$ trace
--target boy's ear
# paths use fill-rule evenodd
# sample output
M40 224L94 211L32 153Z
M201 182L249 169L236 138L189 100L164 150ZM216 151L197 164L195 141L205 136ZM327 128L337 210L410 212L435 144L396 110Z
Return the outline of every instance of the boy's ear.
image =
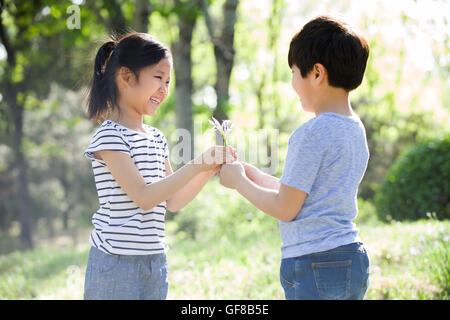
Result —
M317 64L314 64L312 72L313 72L313 77L319 84L323 82L323 80L327 78L327 71L325 67L321 64L319 63L315 63Z

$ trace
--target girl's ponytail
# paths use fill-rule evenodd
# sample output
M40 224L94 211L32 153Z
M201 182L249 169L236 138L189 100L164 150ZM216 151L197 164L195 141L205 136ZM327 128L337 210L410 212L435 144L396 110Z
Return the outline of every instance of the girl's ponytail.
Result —
M161 60L165 58L171 59L170 51L167 47L148 34L142 33L131 32L123 35L112 35L111 40L103 44L99 49L95 57L94 72L88 98L88 118L97 122L106 117L114 108L118 108L117 101L119 94L115 78L115 74L120 67L126 67L136 75L136 79L138 80L139 71L143 68L157 63Z
M110 88L111 85L115 86L114 75L107 71L106 73L109 60L110 60L117 43L114 41L108 41L100 47L96 55L94 65L94 73L88 100L88 116L90 120L98 121L107 113L112 102L111 93L116 90Z

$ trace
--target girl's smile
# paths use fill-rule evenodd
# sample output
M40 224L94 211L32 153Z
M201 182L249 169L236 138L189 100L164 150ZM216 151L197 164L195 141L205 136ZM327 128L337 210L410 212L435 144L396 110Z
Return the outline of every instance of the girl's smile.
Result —
M150 100L151 103L158 105L161 103L161 99L155 97L151 97Z
M144 102L145 106L142 114L153 115L156 110L166 98L168 94L168 87L170 82L171 62L169 59L165 58L155 65L143 69L139 76L139 84L137 88L136 97L142 96L143 97L148 97ZM153 92L150 98L147 94Z

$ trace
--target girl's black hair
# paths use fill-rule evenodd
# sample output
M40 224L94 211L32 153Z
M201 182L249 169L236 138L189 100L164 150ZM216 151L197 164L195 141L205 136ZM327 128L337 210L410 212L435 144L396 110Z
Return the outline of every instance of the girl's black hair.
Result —
M88 118L97 122L103 118L117 106L118 90L115 78L116 73L120 67L127 67L135 76L138 81L139 71L145 67L156 64L163 59L167 58L171 59L171 55L169 49L150 35L145 33L129 32L122 35L111 35L111 39L100 47L96 55L94 65L94 72L88 96Z

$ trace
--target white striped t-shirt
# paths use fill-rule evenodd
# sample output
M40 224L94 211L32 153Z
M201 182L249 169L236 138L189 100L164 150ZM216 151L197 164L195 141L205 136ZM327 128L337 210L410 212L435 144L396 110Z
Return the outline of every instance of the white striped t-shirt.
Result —
M129 154L147 184L158 181L166 177L165 161L168 157L168 149L165 137L158 129L145 125L148 134L132 130L110 120L106 120L97 130L84 154L87 158L91 159L99 201L99 209L93 214L92 221L94 229L91 233L90 244L108 254L135 255L143 255L163 253L167 250L165 238L165 222L166 200L148 211L142 210L137 204L133 202L117 183L103 160L94 158L93 153L100 150L112 150Z

